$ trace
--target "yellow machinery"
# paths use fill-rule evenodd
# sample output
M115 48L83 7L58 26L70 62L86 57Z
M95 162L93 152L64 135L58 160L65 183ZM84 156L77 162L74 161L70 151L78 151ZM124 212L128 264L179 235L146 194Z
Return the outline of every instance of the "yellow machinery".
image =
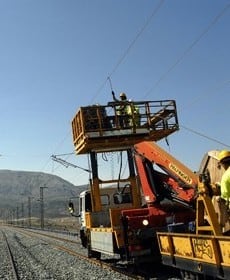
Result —
M182 274L183 279L230 279L230 241L229 230L225 228L224 220L229 222L229 216L221 207L221 203L216 200L219 199L219 191L216 187L215 183L219 181L223 172L218 165L216 156L218 151L210 151L204 158L201 164L200 172L200 181L198 185L198 191L199 195L196 202L196 219L193 233L174 233L158 232L158 240L163 263L180 269Z
M118 253L122 257L136 256L143 258L152 246L152 252L158 251L158 247L150 242L148 237L155 235L155 227L160 225L164 226L168 213L161 204L161 191L174 202L186 204L187 210L184 210L176 204L172 204L170 211L178 209L177 216L188 213L193 214L195 222L191 222L189 231L184 232L185 227L180 227L182 223L177 221L164 231L158 231L157 238L161 257L164 264L175 267L181 270L183 279L230 279L230 238L224 224L226 214L222 210L216 199L218 192L215 188L215 183L220 181L223 170L217 168L216 150L209 152L204 158L198 173L194 174L180 163L163 151L153 143L166 137L179 129L175 100L161 100L163 101L129 102L121 104L129 107L125 114L121 114L119 110L121 105L119 102L112 102L102 106L96 105L84 107L80 107L72 122L73 142L77 154L89 154L92 174L90 182L90 190L81 194L80 201L81 206L80 217L82 227L80 233L83 246L87 248L89 257L95 257L99 258L101 253L112 254ZM129 172L126 177L119 176L108 179L101 178L101 175L108 173L108 167L100 172L99 157L105 153L113 154L126 152ZM149 168L151 163L160 164L169 175L165 177ZM153 192L152 186L156 187L157 192ZM148 179L156 176L156 181ZM143 206L143 196L147 206ZM133 160L134 156L136 160L136 166ZM175 231L170 233L169 228ZM183 228L183 233L178 232ZM198 190L197 183L199 177Z
M172 185L172 178L178 177L179 181L183 182L182 187L175 182L174 192L172 186L165 193L171 192L175 199L187 202L187 206L196 200L194 220L190 225L190 231L179 233L180 223L169 225L178 232L157 232L157 238L161 257L164 264L180 269L183 279L230 279L230 238L227 231L223 232L225 216L218 203L215 199L218 194L214 184L220 180L223 170L217 168L217 151L211 151L204 157L198 175L193 173L149 141L156 142L179 130L175 100L162 100L160 101L128 102L121 104L127 108L127 114L122 115L119 110L121 103L117 102L111 102L104 106L98 105L80 107L72 121L73 142L77 154L90 154L92 177L90 181L90 190L82 193L80 202L82 209L80 214L82 227L80 233L83 246L87 248L89 257L95 257L99 258L101 253L112 254L116 253L124 257L125 253L136 246L135 250L129 252L126 256L133 254L140 257L145 255L146 248L153 245L146 240L145 250L139 249L134 236L137 232L144 233L143 224L148 230L148 224L153 223L163 222L166 212L162 212L161 207L148 185L145 168L143 163L147 156L150 162L158 163L174 175L168 178ZM112 178L104 180L100 176L98 160L100 153L126 152L129 169L129 174L125 177ZM134 165L133 150L138 155L136 165ZM148 207L143 209L143 191ZM154 233L149 227L149 235ZM151 251L158 251L155 246ZM153 194L153 199L149 203L149 200ZM197 182L198 180L198 190L196 193ZM139 175L134 169L138 169ZM107 173L107 169L102 172Z
M142 204L142 197L137 174L136 174L132 150L134 145L142 141L157 141L166 137L179 129L177 115L175 100L162 100L160 101L130 102L121 103L119 102L111 102L104 106L100 105L81 107L72 121L73 142L77 154L89 154L92 174L89 193L85 193L81 198L80 204L84 206L80 211L81 221L81 229L80 234L83 246L87 248L89 257L95 257L99 258L101 253L112 254L118 254L122 257L126 256L127 246L127 240L125 240L121 218L121 211L131 209L141 208ZM109 165L101 173L100 169L101 167L98 162L100 157L104 157L105 152L113 155L116 153L125 153L128 166L128 173L126 177L120 175L116 178L113 177L104 179L103 175L108 172ZM121 106L126 107L126 114L121 114L119 110ZM145 250L139 250L138 255L145 254ZM90 204L89 202L86 195L90 195ZM106 194L106 187L110 187L109 188Z

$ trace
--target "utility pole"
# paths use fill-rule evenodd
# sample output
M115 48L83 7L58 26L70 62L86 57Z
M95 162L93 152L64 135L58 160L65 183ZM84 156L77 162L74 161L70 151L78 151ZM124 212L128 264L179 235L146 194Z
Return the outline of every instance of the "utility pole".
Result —
M19 222L19 208L17 205L16 210L16 223L18 226Z
M40 187L40 206L41 222L41 229L44 229L44 189L48 187L42 186L44 187Z
M15 215L16 211L14 208L12 211L12 224L15 224L16 219Z
M24 204L22 201L21 206L21 216L22 220L21 223L23 227L24 224Z
M31 196L28 196L28 226L31 227Z

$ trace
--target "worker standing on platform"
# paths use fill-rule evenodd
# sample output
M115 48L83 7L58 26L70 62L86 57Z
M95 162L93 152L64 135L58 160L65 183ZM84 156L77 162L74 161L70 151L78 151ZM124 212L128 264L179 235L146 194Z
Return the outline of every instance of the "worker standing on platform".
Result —
M126 94L123 92L120 93L120 100L115 97L115 93L112 91L113 100L119 103L119 106L116 106L116 113L119 119L119 124L121 128L127 127L129 125L129 121L128 110L129 102L128 102Z
M140 126L140 115L139 108L138 106L134 104L134 103L130 98L129 103L129 105L127 105L127 110L126 110L129 117L129 125L132 127L136 126L134 127Z
M112 91L113 100L119 103L119 106L116 106L116 114L119 118L119 123L120 127L124 128L125 127L132 128L138 126L140 126L140 115L138 106L135 105L131 99L127 101L127 97L125 93L123 92L120 93L120 100L115 97L115 93Z

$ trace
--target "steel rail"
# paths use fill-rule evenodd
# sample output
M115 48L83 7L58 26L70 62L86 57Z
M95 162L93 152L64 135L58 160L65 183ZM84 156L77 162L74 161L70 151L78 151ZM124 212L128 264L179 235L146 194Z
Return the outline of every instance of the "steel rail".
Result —
M12 252L6 235L4 231L2 231L3 240L4 240L6 245L7 253L9 257L9 262L12 269L12 273L13 279L11 280L18 280L20 279L17 268L15 264L15 262L14 257Z
M50 239L48 243L57 249L61 251L63 251L69 254L70 255L77 257L102 268L103 269L109 269L116 272L126 276L130 278L127 279L135 279L142 280L147 278L137 275L136 275L131 272L127 271L126 272L124 268L114 266L114 263L110 263L105 260L99 260L91 258L88 258L88 257L69 248L61 245L58 245L51 240L55 240L74 244L79 245L80 243L75 241L64 238L62 238L55 236L39 232L29 231L22 229L18 229L18 228L14 230L16 230L22 234L26 235L30 237L41 236Z

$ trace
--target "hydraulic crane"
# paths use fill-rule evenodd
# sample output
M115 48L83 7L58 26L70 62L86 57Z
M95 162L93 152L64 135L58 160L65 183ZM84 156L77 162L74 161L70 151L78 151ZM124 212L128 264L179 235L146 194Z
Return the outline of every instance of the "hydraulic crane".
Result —
M106 105L81 107L72 121L73 141L77 154L89 154L92 174L89 191L83 193L80 199L80 212L82 225L80 233L83 245L88 249L88 255L98 257L103 253L112 254L116 253L128 260L139 259L144 256L152 257L153 251L152 247L156 239L155 228L164 228L170 223L174 222L187 224L194 216L193 201L196 196L195 190L197 181L195 175L181 163L153 143L163 139L179 129L175 100L161 100L159 101L149 101L131 102L126 105L130 107L130 114L126 116L126 125L121 125L116 108L120 105L113 101ZM104 181L100 176L100 165L98 161L101 154L107 152L126 154L129 170L126 178L111 178ZM151 166L154 161L163 171L157 171ZM138 110L133 110L136 106ZM138 111L138 119L136 115Z

